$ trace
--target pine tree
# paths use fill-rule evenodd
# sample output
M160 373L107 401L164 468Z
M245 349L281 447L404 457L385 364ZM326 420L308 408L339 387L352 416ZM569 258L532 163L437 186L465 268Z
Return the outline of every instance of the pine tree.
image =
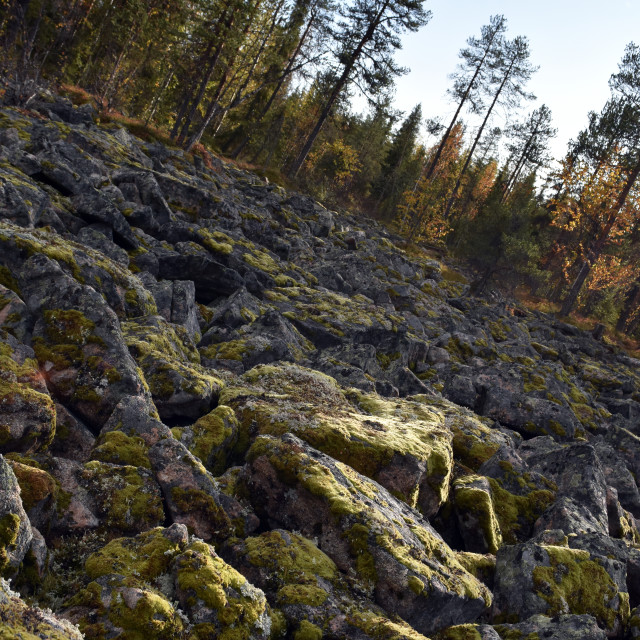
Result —
M519 35L512 41L505 42L502 50L497 52L492 65L492 81L493 91L492 100L489 106L485 111L485 116L477 132L457 181L447 203L444 216L448 218L464 176L470 165L476 149L496 106L500 104L511 109L517 108L523 99L534 99L533 94L526 92L524 86L536 69L529 62L530 51L527 39Z
M377 93L390 86L394 77L404 72L393 61L392 53L401 47L399 35L405 31L416 31L430 19L430 13L423 7L425 0L379 0L373 1L355 0L344 9L344 17L334 34L336 44L339 48L337 56L337 67L335 73L335 80L314 126L289 170L291 176L297 175L327 119L334 105L347 86L352 82L356 83L361 90Z
M457 122L464 107L469 105L472 112L480 113L482 109L482 95L487 91L490 80L490 69L493 63L493 59L498 56L504 45L504 35L507 24L506 19L501 15L491 16L489 24L482 27L480 38L470 37L467 42L468 48L461 50L459 56L462 60L459 70L453 74L454 86L449 92L452 97L457 100L458 105L453 117L443 136L437 149L431 160L425 175L427 179L431 178L449 138Z
M402 123L392 140L381 168L381 174L375 189L378 200L378 208L381 213L388 215L393 213L402 194L408 186L417 180L420 169L420 158L415 154L422 118L421 105L417 105Z

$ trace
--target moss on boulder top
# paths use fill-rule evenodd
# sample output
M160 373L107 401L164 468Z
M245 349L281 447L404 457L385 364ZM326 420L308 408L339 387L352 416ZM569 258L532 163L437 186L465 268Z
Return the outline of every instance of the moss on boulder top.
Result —
M406 399L386 400L374 394L368 394L355 390L345 393L332 377L296 365L282 363L259 366L246 373L241 380L246 386L224 390L222 400L236 410L241 426L240 444L246 443L256 435L265 434L278 436L291 432L328 455L347 464L360 473L378 481L395 495L431 516L447 498L453 459L450 433L445 429L442 413L423 402Z
M263 593L254 587L240 574L218 557L212 548L202 541L189 541L185 525L174 525L167 529L155 528L134 538L118 538L87 558L86 571L91 581L87 587L68 601L65 615L78 623L87 638L98 640L107 638L169 640L181 637L196 638L221 638L227 640L267 640L271 627L269 610ZM184 617L186 612L193 621L188 632Z
M180 416L196 419L207 413L216 402L223 383L220 378L200 366L200 357L187 331L182 326L169 323L160 316L152 316L134 321L123 323L125 339L131 353L142 370L154 401L160 415L164 420Z
M317 535L320 546L342 571L354 571L359 577L363 588L373 594L376 602L387 609L391 608L419 631L425 633L452 623L473 619L490 603L490 591L462 568L453 552L433 529L412 510L389 494L383 487L319 452L291 434L279 438L260 436L249 451L250 468L248 481L253 504L259 514L286 528L298 529L305 535Z

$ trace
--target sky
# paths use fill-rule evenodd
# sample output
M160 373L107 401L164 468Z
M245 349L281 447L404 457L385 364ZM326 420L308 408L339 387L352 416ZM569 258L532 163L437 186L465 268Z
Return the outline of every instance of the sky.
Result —
M397 62L411 69L410 73L398 79L395 106L408 114L417 103L421 103L423 116L427 118L440 117L447 125L457 106L447 99L446 90L452 85L449 77L459 62L458 54L470 35L479 36L481 25L488 24L490 15L502 14L508 19L507 37L526 36L530 42L531 63L540 67L527 86L538 99L525 105L522 116L544 103L552 110L554 128L558 129L557 138L551 142L551 154L558 159L565 154L568 142L586 125L588 111L600 111L609 96L608 79L618 68L626 44L632 41L640 44L640 0L427 0L426 5L433 13L429 23L418 32L403 36L403 50L396 55ZM433 139L424 138L428 145L433 144ZM498 117L492 126L501 126Z

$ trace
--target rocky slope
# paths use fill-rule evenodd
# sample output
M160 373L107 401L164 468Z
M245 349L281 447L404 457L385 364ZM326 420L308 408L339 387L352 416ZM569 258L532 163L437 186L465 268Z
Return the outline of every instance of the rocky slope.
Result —
M469 296L464 280L421 253L407 255L380 225L335 213L217 160L211 165L159 144L143 142L115 125L96 126L90 106L75 108L62 98L40 95L25 109L0 109L0 568L13 583L0 582L0 638L79 638L104 639L398 639L640 638L640 490L640 362L547 315Z

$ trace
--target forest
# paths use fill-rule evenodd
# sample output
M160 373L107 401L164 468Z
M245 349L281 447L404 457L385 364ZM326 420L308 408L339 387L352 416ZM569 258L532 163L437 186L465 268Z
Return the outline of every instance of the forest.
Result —
M120 122L141 137L153 137L196 154L214 153L256 171L269 180L309 193L329 207L362 213L383 221L404 237L408 247L417 242L464 261L476 273L473 288L478 293L498 286L510 294L519 293L564 316L574 313L593 318L627 337L640 336L640 46L629 42L609 80L610 97L599 112L584 113L585 127L553 165L548 143L556 135L550 110L526 88L535 71L526 35L510 35L506 17L495 14L463 43L457 69L451 69L449 97L456 112L447 123L436 114L422 114L418 93L414 110L404 114L394 107L394 80L408 71L395 61L404 35L427 26L432 14L423 0L0 0L0 95L3 103L28 109L34 87L46 82L77 102L91 101L103 122Z

